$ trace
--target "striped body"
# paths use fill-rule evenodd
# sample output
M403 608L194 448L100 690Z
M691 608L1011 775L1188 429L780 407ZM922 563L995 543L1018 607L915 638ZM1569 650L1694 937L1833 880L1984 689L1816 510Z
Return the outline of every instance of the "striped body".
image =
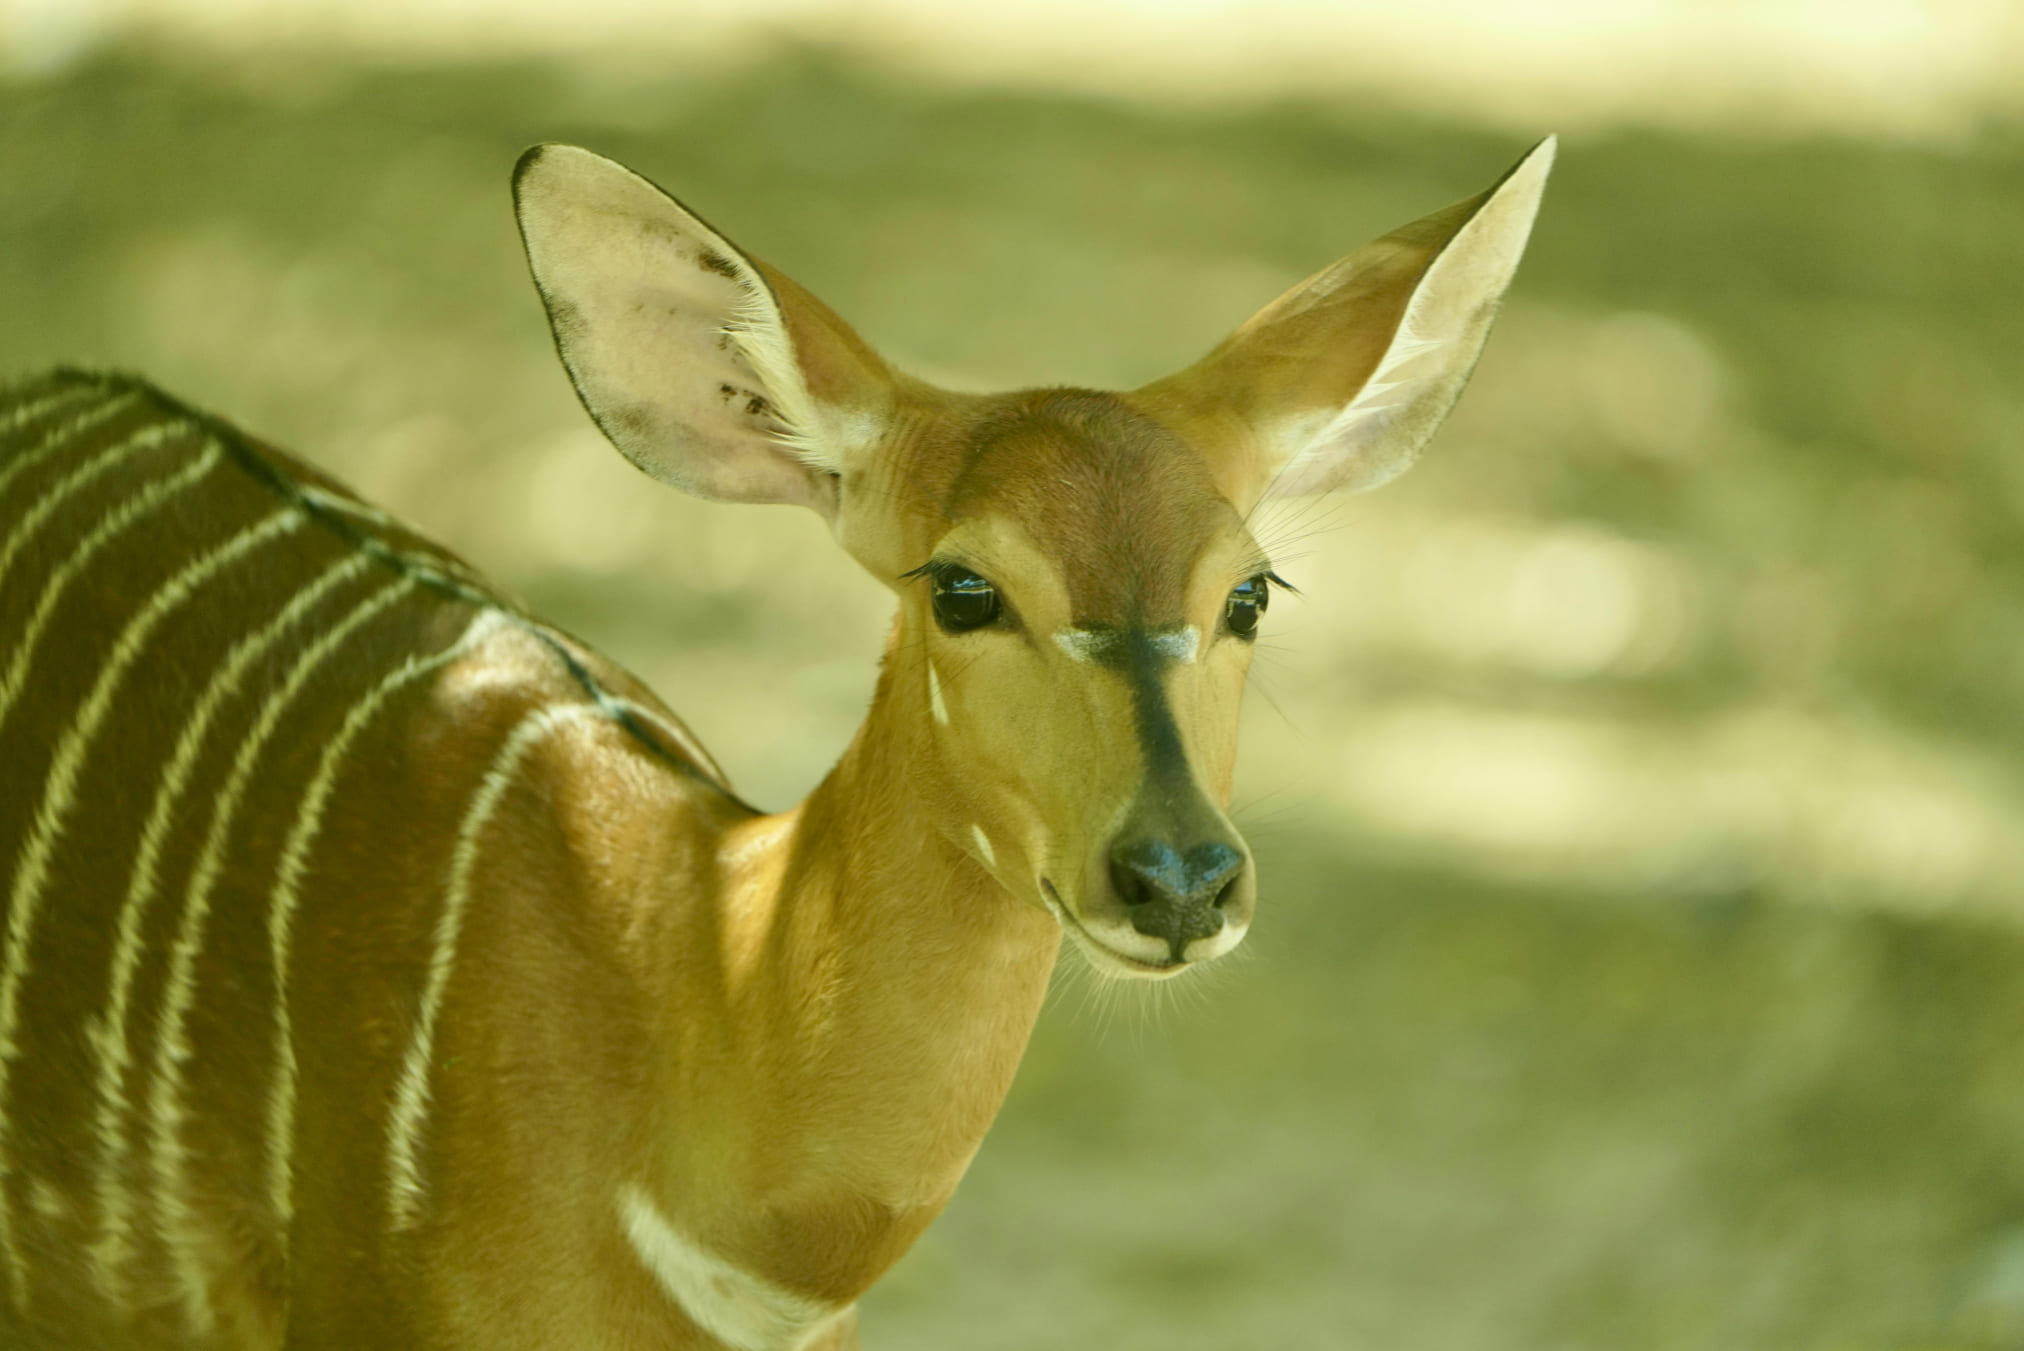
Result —
M945 1207L1010 1089L1065 933L1105 976L1164 979L1230 950L1250 926L1257 884L1228 813L1241 697L1272 569L1247 520L1265 498L1377 484L1408 465L1463 386L1529 231L1553 148L1546 142L1488 192L1394 231L1284 294L1193 367L1138 390L953 394L901 375L821 302L624 167L574 147L536 146L515 168L517 218L564 363L592 418L647 473L712 499L806 505L898 603L867 718L834 768L796 808L763 817L737 800L683 730L626 676L501 604L456 562L299 466L136 383L62 374L0 395L0 1347L653 1351L849 1351L856 1302Z
M640 1261L608 1261L623 1240L610 1187L583 1186L631 1143L597 1113L529 1116L528 1100L612 1100L650 1079L638 972L625 967L629 858L645 866L749 815L682 729L626 676L494 599L458 562L299 466L136 382L64 373L0 392L0 1310L0 1347L435 1345L427 1320L471 1321L420 1274L456 1264L475 1272L460 1289L524 1292L532 1281L604 1310L633 1310L642 1345L690 1345ZM591 1322L559 1302L523 1301L488 1344L594 1345ZM459 1226L460 1212L497 1203L519 1220ZM539 1119L541 1139L502 1141L501 1125Z

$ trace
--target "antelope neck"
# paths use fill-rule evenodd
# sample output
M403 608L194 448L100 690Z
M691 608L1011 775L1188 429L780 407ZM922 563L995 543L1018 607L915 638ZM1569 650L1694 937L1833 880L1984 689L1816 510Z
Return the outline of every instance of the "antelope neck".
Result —
M669 1102L682 1105L710 1093L709 1121L680 1109L679 1130L661 1132L680 1172L656 1190L674 1201L688 1230L733 1259L756 1259L764 1273L791 1288L843 1301L854 1297L898 1257L947 1201L1003 1101L1042 1001L1061 935L1045 912L1012 896L982 866L930 825L927 709L907 706L890 652L867 720L837 766L798 808L731 828L719 856L725 884L719 912L685 928L679 943L715 943L714 969L702 974L722 995L714 1009L687 1001L669 1044L680 1056Z

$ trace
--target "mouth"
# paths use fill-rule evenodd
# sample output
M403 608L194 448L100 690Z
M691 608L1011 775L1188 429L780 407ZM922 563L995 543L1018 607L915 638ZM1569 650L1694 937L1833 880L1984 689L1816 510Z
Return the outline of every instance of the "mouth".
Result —
M1043 899L1051 913L1098 970L1107 974L1159 978L1172 976L1190 964L1186 961L1150 962L1122 953L1096 939L1072 913L1059 896L1050 879L1042 877L1040 881Z

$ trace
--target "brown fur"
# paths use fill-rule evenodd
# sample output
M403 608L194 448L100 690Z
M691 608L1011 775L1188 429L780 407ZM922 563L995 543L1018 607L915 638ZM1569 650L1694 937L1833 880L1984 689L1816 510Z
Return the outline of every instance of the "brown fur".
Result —
M1137 961L1112 945L1135 937L1114 868L1123 841L1215 846L1243 865L1207 920L1240 935L1254 896L1247 855L1225 816L1250 644L1224 624L1232 588L1267 566L1244 520L1274 471L1260 449L1278 413L1347 400L1382 360L1419 281L1487 198L1429 217L1285 297L1192 371L1129 396L1060 389L988 397L947 394L897 374L823 304L627 173L582 151L534 152L516 176L524 231L564 357L596 417L644 467L703 492L809 504L900 602L871 711L838 765L798 808L764 817L740 801L674 718L624 673L498 600L457 559L354 504L311 470L136 382L63 373L1 392L0 535L27 541L0 584L0 669L25 647L32 616L98 524L217 455L213 471L115 537L63 595L0 735L0 859L8 860L3 970L19 1009L0 1067L0 1346L12 1348L720 1348L627 1240L621 1197L642 1195L686 1242L789 1295L840 1310L799 1351L855 1346L852 1305L945 1206L1006 1094L1066 928L1113 971L1172 972L1185 956ZM163 840L125 1023L108 1022L110 968L147 821L198 704L239 645L321 578L338 580L219 705ZM71 812L54 767L121 634L179 570L256 521L288 528L193 589L142 647L81 761ZM1418 438L1458 389L1516 248L1506 236L1458 264L1454 365L1415 397ZM408 662L436 663L388 699L339 761L289 925L273 929L285 857L319 769L353 713ZM934 620L928 562L983 574L1003 599L1003 623L951 633ZM64 477L148 428L172 429L27 527ZM257 745L207 892L198 862L235 760ZM198 937L181 1058L166 1052L179 932ZM270 1189L268 1124L291 1062L297 1075L287 1169ZM106 1047L125 1046L116 1151L95 1135ZM673 260L687 279L641 303L625 270ZM308 672L263 743L251 729ZM391 1147L390 1127L414 1119L413 1154Z

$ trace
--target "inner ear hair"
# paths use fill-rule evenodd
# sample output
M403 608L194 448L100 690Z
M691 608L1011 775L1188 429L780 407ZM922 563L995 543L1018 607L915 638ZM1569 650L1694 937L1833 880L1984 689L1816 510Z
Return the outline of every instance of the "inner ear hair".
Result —
M1225 495L1245 513L1263 498L1374 488L1410 466L1463 389L1525 248L1557 146L1550 136L1527 153L1490 190L1392 231L1296 286L1262 309L1196 365L1136 391L1135 401L1207 454Z
M526 251L564 366L593 420L629 459L655 477L701 496L725 500L799 503L833 517L848 457L881 437L894 386L891 370L841 319L802 288L741 250L653 183L609 160L577 147L549 145L527 151L514 174L516 208Z

